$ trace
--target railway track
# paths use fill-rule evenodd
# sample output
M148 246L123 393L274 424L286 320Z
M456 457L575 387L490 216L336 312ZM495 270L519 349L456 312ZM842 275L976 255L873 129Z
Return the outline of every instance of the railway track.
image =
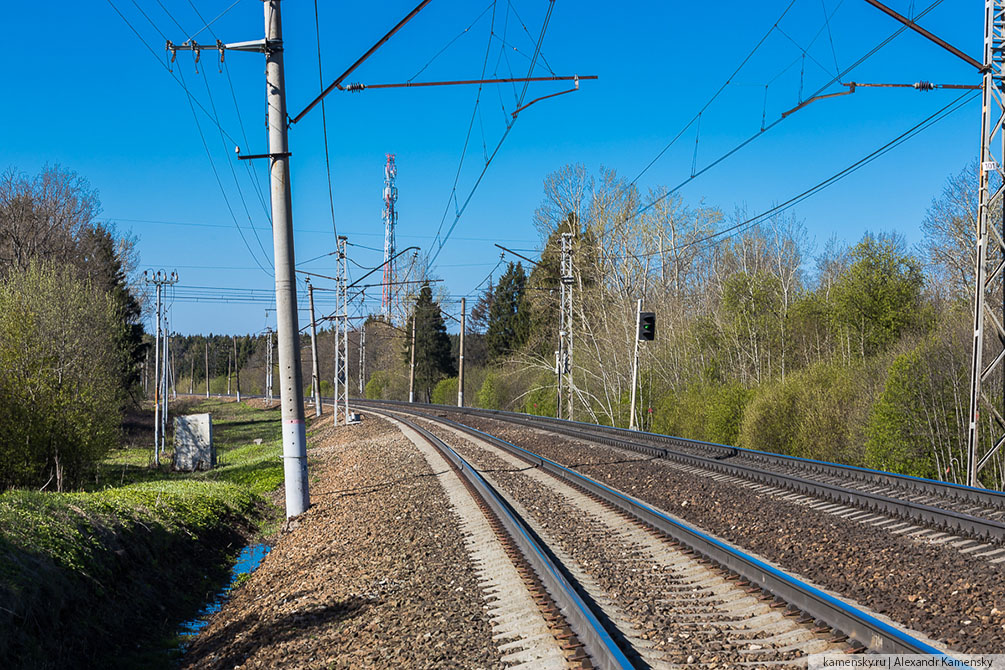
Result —
M611 641L632 667L666 667L686 663L701 663L709 667L757 666L794 663L808 654L863 649L893 653L944 654L934 643L811 584L629 496L499 438L431 414L408 423L428 441L437 442L460 472L503 494L499 506L526 520L526 531L510 531L510 536L540 537L543 547L529 552L549 554L556 560L554 568L536 568L540 578L557 571L593 616L566 617L596 666L613 668L618 651L596 653L598 635ZM546 586L563 614L574 610L556 584ZM583 622L598 622L603 633Z
M921 525L974 540L962 549L988 556L991 561L1005 558L1005 523L1005 493L855 467L779 455L649 433L494 410L413 404L413 408L500 420L512 424L559 434L572 439L585 440L657 457L689 468L792 492L819 500ZM886 525L900 531L916 529L892 522ZM390 401L379 401L385 406L409 405ZM934 539L953 541L954 537L943 535Z

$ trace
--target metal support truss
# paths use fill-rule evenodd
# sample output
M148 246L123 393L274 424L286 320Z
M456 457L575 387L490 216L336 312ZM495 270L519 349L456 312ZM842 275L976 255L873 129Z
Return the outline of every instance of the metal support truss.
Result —
M1005 377L1002 362L1005 357L1005 309L1003 289L1005 261L1005 219L1003 207L1003 162L1005 158L1005 136L1002 131L1005 120L1005 98L1003 94L1003 51L1005 43L1005 0L986 0L982 91L983 95L979 183L978 228L970 405L968 439L968 486L982 486L979 475L1005 443ZM1000 390L1002 395L992 398L990 394ZM986 411L985 422L981 422L981 410Z
M562 246L560 273L560 347L556 363L558 378L558 417L562 418L563 412L570 421L574 419L573 405L574 389L572 372L573 362L573 319L572 296L574 279L572 257L572 233L563 233L561 238Z
M348 282L346 244L348 239L344 236L338 236L338 254L336 278L336 312L334 325L335 345L335 403L333 417L334 424L338 425L340 406L342 409L344 423L349 424L348 387Z

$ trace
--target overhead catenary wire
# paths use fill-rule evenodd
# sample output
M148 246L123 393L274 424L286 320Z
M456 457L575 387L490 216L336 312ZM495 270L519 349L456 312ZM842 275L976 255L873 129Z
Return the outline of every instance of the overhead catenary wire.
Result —
M212 154L192 104L192 97L190 92L187 97L199 135L208 158L215 178L225 202L227 208L245 246L255 262L264 273L270 274L260 262L249 243L239 223L228 198L212 156ZM180 80L188 93L187 87L184 86L184 76L180 74L181 70L179 67L179 74Z
M325 156L325 162L332 228L335 242L338 243L338 234L335 214L330 163L330 156L327 127L325 99L321 99L321 118ZM317 0L314 0L314 13L316 33L319 87L324 85L320 31L320 26Z
M787 114L779 117L730 149L651 202L641 207L634 213L636 216L647 211L667 198L673 195L686 185L733 155L782 122L792 114ZM906 25L902 26L841 72L811 94L807 99L814 98L864 62L907 29ZM917 15L919 19L944 1L936 0L930 6ZM634 186L634 180L629 184Z
M406 81L412 81L430 66L437 58L475 26L495 4L494 1L488 3L485 7L469 25L447 42L447 44L438 51L414 74Z
M265 248L255 226L245 198L238 179L237 173L234 167L234 159L226 153L226 141L222 133L220 133L221 144L224 149L224 155L228 155L227 164L230 169L236 189L250 227L260 250L267 264L272 268L271 254ZM204 67L202 71L202 76L205 86L211 109L216 119L219 119L209 83Z
M691 119L657 154L629 183L634 184L652 167L701 116L721 94L758 50L765 42L792 7L796 0L791 0L776 20L734 70Z
M516 123L516 116L512 116L506 123L505 130L492 152L485 161L484 165L462 205L456 209L454 219L441 239L440 235L447 215L445 211L438 228L432 251L432 255L427 262L427 267L432 267L455 228L482 181L489 167L503 145ZM532 77L550 21L555 2L551 0L548 7L535 48L534 55L528 69L527 78ZM519 110L523 104L530 81L525 83L516 105ZM481 75L483 79L491 47L491 34ZM451 200L457 205L456 193L457 177L447 205L448 209ZM482 87L479 85L479 96L476 100L475 109L472 115L472 124L474 119L474 114L478 109ZM463 164L463 156L466 152L467 142L466 138L464 152L461 160ZM459 179L461 166L459 165L457 174ZM472 128L469 124L468 139ZM493 8L493 28L495 10Z
M246 146L250 144L244 125L229 69L229 64L221 58L220 71L226 75L240 130ZM266 217L271 223L271 211L266 202L258 174L251 166L250 161L246 161L246 169L251 183L263 208ZM210 35L219 42L219 37L210 27L216 19L207 23L192 0L188 0L188 3L199 20L205 23L204 28L199 31L209 29ZM202 71L206 83L207 93L213 114L219 128L221 127L218 114L208 81L205 76L206 68ZM251 216L231 160L230 165L237 189L251 224ZM265 251L257 232L255 232L255 237L266 259L271 259L270 254ZM221 141L228 156L227 145L221 132Z
M962 108L977 97L978 91L968 91L880 147L832 175L785 201L733 225L676 247L681 250L727 239L739 234L771 217L788 209L832 185L885 154ZM639 259L657 256L662 252L649 252L638 254L624 254Z
M211 114L195 97L189 89L180 68L177 75L163 62L143 36L115 4L112 0L106 0L115 12L136 36L155 59L171 76L182 88L194 118L199 135L210 162L211 167L232 219L246 248L260 270L268 274L249 244L239 223L234 213L221 180L196 112L196 108L202 111L218 129L222 137L226 137L230 142L234 143L232 136L224 129L215 113ZM150 16L133 0L134 4L143 16L160 35L166 37ZM158 0L158 3L172 21L184 32L184 30L173 16Z
M190 104L195 106L213 122L212 116L198 100L194 99L166 62L164 62L161 58L141 34L115 4L112 0L106 0L106 1L127 26L137 37L154 58L185 91L190 100ZM237 144L237 142L225 129L220 128L230 142Z
M676 193L684 186L727 159L788 118L787 116L780 116L767 125L762 124L759 130L689 176L660 197L637 210L634 215L641 214ZM809 95L809 99L817 96L874 55L898 36L908 29L907 26L901 26L855 61ZM680 137L695 120L697 113L692 119L628 185L633 186ZM941 4L944 0L936 0L916 16L918 20ZM716 95L730 82L728 78ZM699 110L704 111L712 100ZM818 35L825 29L821 28ZM731 77L738 72L738 68ZM792 63L799 62L801 58Z

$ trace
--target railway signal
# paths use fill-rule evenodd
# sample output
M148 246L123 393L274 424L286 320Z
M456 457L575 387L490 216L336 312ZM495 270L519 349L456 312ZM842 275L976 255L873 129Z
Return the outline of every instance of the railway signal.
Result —
M652 341L655 339L656 325L655 313L651 312L639 312L638 319L638 335L637 339L640 341Z
M638 381L639 341L653 341L655 337L656 327L655 312L642 312L642 299L638 299L637 303L636 318L636 331L635 348L633 360L630 417L629 429L637 431L636 418L636 396Z

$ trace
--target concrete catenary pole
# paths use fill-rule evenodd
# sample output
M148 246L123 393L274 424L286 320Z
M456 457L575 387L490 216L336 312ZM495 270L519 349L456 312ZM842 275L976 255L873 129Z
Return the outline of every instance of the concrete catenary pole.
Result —
M410 363L409 386L409 403L414 403L414 388L415 366L415 352L416 330L416 318L417 314L414 305L413 307L410 352Z
M365 320L364 320L359 330L359 369L358 390L360 399L364 396L365 386L365 354L366 326Z
M462 297L461 302L459 345L458 378L457 404L459 408L464 406L464 363L465 341L466 307L466 299Z
M322 410L320 394L319 361L319 352L314 301L314 289L309 279L306 280L309 298L312 357L312 395L314 399L315 409L315 416L319 418L322 414Z
M233 373L232 354L228 351L228 362L227 385L227 396L230 396L232 393L232 377Z
M159 450L163 452L166 445L166 430L168 418L168 341L169 326L166 314L164 315L164 332L162 338L162 343L163 349L162 353L161 388L160 439Z
M160 437L160 428L161 424L160 411L160 391L161 387L160 380L160 349L161 327L161 285L159 282L156 286L156 311L155 346L154 381L155 421L154 425L155 431L154 460L155 464L159 466Z
M190 374L189 395L194 395L194 375L195 361L194 354L190 360Z
M294 517L306 511L310 504L307 469L306 438L296 299L295 260L294 255L285 86L280 0L269 0L263 3L267 49L266 56L268 127L269 131L270 177L279 359L281 378L281 394L284 472L287 518Z

